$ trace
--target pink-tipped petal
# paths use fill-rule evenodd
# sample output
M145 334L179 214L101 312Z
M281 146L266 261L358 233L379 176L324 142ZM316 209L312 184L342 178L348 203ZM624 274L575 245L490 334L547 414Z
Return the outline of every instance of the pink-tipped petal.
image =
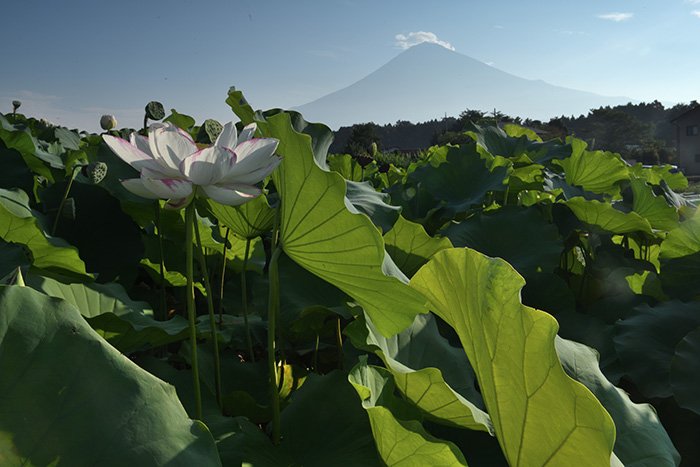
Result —
M122 186L130 192L140 197L148 199L157 199L160 197L146 188L140 178L136 178L134 179L127 179L121 181Z
M130 143L146 154L152 157L152 155L148 141L148 139L134 131L130 136Z
M191 182L182 179L172 178L162 178L162 174L144 169L141 174L141 180L145 188L162 199L175 199L189 196L193 190Z
M151 151L155 158L165 165L177 171L180 164L184 159L198 150L197 146L189 135L183 130L173 125L168 124L149 130L149 136L148 140Z
M225 147L230 149L234 149L237 144L237 131L234 122L229 122L224 125L221 133L217 138L215 142L215 146L220 146Z
M171 199L165 204L165 208L168 209L177 210L186 207L191 201L193 197L191 195L185 198L177 199Z
M103 139L110 149L119 157L135 169L140 171L144 168L149 168L153 170L157 170L158 164L152 157L142 151L136 146L121 138L114 137L110 135L102 135Z
M202 187L202 188L208 197L221 204L233 206L240 205L251 200L260 195L262 191L256 187L244 185L224 186L210 185Z
M257 123L251 123L243 128L238 138L238 144L243 143L241 142L247 141L253 138L257 129Z
M278 143L277 139L265 138L263 139L252 139L238 145L235 150L236 162L234 165L224 168L224 172L220 182L224 184L240 183L253 184L258 182L270 174L279 163L279 158L274 155Z
M180 173L196 185L208 185L216 183L220 180L225 169L235 163L235 155L232 150L222 146L211 146L196 152L183 160L180 166Z

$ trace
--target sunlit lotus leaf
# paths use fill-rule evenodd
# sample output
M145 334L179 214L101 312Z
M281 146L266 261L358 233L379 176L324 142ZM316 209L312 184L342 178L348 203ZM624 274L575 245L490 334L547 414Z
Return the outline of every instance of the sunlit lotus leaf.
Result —
M652 228L662 230L672 230L678 226L679 217L676 209L668 204L664 197L655 195L650 185L642 180L637 179L629 181L633 194L632 209L649 222Z
M380 233L367 216L358 212L345 197L346 182L339 174L324 170L316 160L322 160L325 166L325 155L314 154L312 136L297 132L292 126L292 114L278 113L258 122L258 128L264 136L278 138L280 142L277 153L282 156L283 162L272 176L281 199L280 243L286 254L301 266L344 291L356 300L370 315L380 331L387 336L408 328L416 314L426 312L424 297L406 285L407 278L385 274L392 264L384 249L384 243ZM253 115L247 103L242 108L234 107L244 121L247 115ZM231 93L227 102L236 104L236 98Z
M588 191L601 194L618 195L620 191L619 182L629 179L629 169L619 154L601 151L586 151L586 142L571 137L567 141L571 143L572 150L571 157L553 162L564 169L566 180L570 185L579 186Z
M455 329L475 371L487 410L491 417L497 438L510 465L571 465L584 458L593 465L609 465L615 437L615 428L610 416L588 389L566 376L553 346L558 324L549 314L521 305L520 292L525 282L506 261L487 257L471 249L453 249L439 252L412 278L411 285L427 296L432 304L431 309Z
M385 465L390 466L398 465L419 467L427 465L462 466L467 465L463 455L454 444L437 439L428 433L418 420L401 418L396 412L401 412L400 405L402 401L398 400L393 396L394 384L390 373L385 369L368 365L365 357L352 369L348 378L362 400L362 404L368 414L377 448Z
M98 336L83 319L77 309L65 301L47 296L26 287L0 287L0 396L0 457L5 465L100 465L147 465L218 466L220 462L212 437L204 424L189 419L177 397L174 388L141 369Z
M622 234L637 232L652 233L651 226L648 220L647 220L635 212L624 212L617 209L611 204L594 200L587 200L582 197L576 197L566 201L565 203L577 217L581 221L605 233Z
M407 220L400 215L392 229L384 235L386 249L398 267L409 277L410 277L438 251L453 247L448 238L437 238L429 236L421 225Z
M451 346L445 338L440 335L434 317L429 314L417 316L412 326L406 330L390 338L385 338L377 332L371 321L359 319L347 327L345 331L357 347L371 351L378 355L392 374L399 390L406 399L420 408L428 419L449 426L465 428L482 431L492 431L492 425L488 415L483 409L483 400L476 389L474 372L462 349Z

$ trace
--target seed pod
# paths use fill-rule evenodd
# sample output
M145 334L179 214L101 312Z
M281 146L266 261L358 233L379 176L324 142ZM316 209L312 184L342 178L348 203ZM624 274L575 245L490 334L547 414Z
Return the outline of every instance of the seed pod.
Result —
M103 130L108 131L116 127L117 126L117 122L116 118L112 115L103 115L100 120L100 125Z
M222 125L218 121L211 119L207 119L200 128L197 137L197 142L207 144L213 144L221 133L223 129Z
M145 108L146 118L152 120L159 120L164 118L165 114L164 107L160 102L156 101L152 101L147 104Z
M12 103L13 108L13 112L14 114L21 105L22 104L21 101L17 100L13 100Z
M107 173L108 167L106 163L102 162L95 162L83 167L83 174L94 184L99 184L105 177Z

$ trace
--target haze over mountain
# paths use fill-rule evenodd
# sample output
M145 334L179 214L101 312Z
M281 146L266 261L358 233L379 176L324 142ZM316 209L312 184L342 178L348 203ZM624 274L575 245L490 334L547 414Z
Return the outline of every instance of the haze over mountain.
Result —
M467 56L435 44L423 43L408 49L369 75L351 85L296 108L308 121L320 121L333 128L371 121L378 124L392 123L398 120L417 122L448 116L456 116L466 109L489 111L497 110L508 115L544 120L561 115L581 115L598 106L624 104L633 100L625 97L609 97L553 85L540 80L529 80L505 72Z

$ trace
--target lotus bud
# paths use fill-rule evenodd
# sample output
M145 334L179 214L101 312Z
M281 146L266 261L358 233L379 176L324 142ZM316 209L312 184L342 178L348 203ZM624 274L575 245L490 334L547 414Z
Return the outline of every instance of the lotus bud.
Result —
M212 119L207 119L200 128L200 129L197 135L197 141L201 143L210 144L214 143L222 131L223 129L222 125L217 121Z
M160 102L156 101L151 101L146 105L145 110L146 118L152 120L159 120L164 118L165 114L164 107Z
M378 151L377 144L376 142L372 142L371 146L370 147L370 154L373 158L376 157Z
M74 198L67 198L64 203L61 212L61 217L72 220L75 220L76 214L76 207Z
M100 125L103 130L107 131L111 130L117 126L117 122L116 118L112 115L103 115L100 120Z
M99 184L105 177L108 171L108 167L106 163L102 162L96 162L88 164L81 169L84 176L85 176L94 184Z

